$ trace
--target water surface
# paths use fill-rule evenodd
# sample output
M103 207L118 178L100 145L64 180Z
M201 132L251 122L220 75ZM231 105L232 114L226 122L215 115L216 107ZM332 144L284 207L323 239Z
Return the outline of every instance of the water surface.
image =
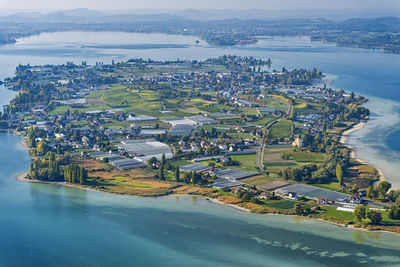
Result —
M24 170L30 161L27 152L18 145L20 137L11 134L0 133L0 161L2 165L0 171L0 266L112 266L185 266L189 265L248 266L288 266L309 265L316 266L339 265L347 266L362 263L368 266L379 264L400 264L400 243L398 237L384 233L371 233L359 230L353 230L315 221L289 217L253 215L228 207L215 204L201 198L191 197L142 198L118 196L50 185L36 184L16 181L14 174Z

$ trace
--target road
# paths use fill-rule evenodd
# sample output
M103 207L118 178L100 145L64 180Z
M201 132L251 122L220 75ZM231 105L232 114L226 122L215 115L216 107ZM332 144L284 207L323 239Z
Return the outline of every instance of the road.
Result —
M259 142L259 146L257 152L256 168L261 169L260 166L260 160L262 157L262 161L263 161L265 145L265 140L268 136L269 130L271 126L280 120L280 117L279 119L275 119L275 120L271 122L263 128L262 133L263 131L263 135L260 141Z

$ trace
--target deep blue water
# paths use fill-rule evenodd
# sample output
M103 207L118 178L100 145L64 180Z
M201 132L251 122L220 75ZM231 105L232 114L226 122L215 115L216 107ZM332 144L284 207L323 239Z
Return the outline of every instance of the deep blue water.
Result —
M400 131L394 131L387 136L385 141L387 144L391 144L391 147L396 150L400 151Z
M34 184L16 181L16 174L26 171L29 165L29 154L19 145L20 137L7 133L0 133L0 266L210 266L350 266L362 264L366 266L400 265L400 237L384 233L374 233L343 228L317 221L289 217L253 215L198 198L184 197L171 197L154 199L118 196L50 185ZM398 113L397 74L400 69L400 63L397 56L356 49L349 49L309 42L305 39L291 39L283 38L263 41L255 47L225 48L210 47L203 43L195 44L195 38L177 36L113 33L53 33L23 39L15 45L0 47L0 78L10 76L18 63L44 64L87 61L92 64L98 61L108 62L136 57L163 59L203 58L228 54L250 55L273 59L273 68L290 67L318 67L335 79L332 85L384 98L372 98L370 105L375 115L365 129L366 137L360 131L354 139L360 148L370 149L367 154L390 155L392 163L386 167L385 162L378 162L387 169L396 171L398 164L395 153L386 146L384 140L392 141ZM0 88L0 104L7 104L14 94Z

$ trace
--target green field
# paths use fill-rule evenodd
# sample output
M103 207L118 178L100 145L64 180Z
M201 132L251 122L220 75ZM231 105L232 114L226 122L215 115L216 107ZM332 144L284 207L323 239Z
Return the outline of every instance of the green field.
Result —
M301 152L293 151L289 151L283 153L284 156L291 160L294 160L298 162L309 162L320 163L324 161L324 158L322 154L310 152Z
M328 184L313 184L313 186L321 188L330 190L335 191L342 192L340 187L339 182L331 182Z
M270 95L270 97L269 97L264 100L267 105L268 103L268 107L270 108L274 108L281 111L286 111L288 107L288 102L287 104L288 99L284 98L283 96L277 95Z
M266 201L265 204L267 206L278 209L289 209L293 208L296 203L293 201L288 200L284 199L279 199L281 200L274 200Z
M232 132L234 133L230 133L227 135L233 138L238 138L249 139L253 139L254 137L249 133L242 133Z
M121 185L130 187L141 188L146 188L150 189L154 187L153 186L148 184L139 183L130 181L132 179L128 177L117 176L107 180L107 183L117 185Z
M256 186L259 185L264 184L269 182L272 181L276 180L275 178L264 175L262 177L258 177L249 179L247 179L244 181L243 182L247 183L245 184L256 185Z
M283 119L281 120L280 120L273 125L271 127L269 130L269 136L268 136L270 139L281 138L281 137L286 138L290 137L291 133L292 121Z
M344 220L355 223L356 222L355 220L352 212L340 211L337 210L337 207L333 206L324 206L322 211L321 212L322 215L327 217L339 219ZM381 212L382 216L382 225L394 225L392 224L398 225L400 222L399 220L393 220L389 218L388 217L388 211L383 211ZM365 219L364 218L363 223L370 223L369 219ZM369 210L369 208L367 205L366 207L366 211L368 214Z
M281 167L291 166L295 166L298 164L291 162L266 162L265 161L264 166L269 167L274 167L272 166Z
M232 160L241 162L240 163L240 166L238 166L240 170L247 171L256 171L255 164L256 166L256 160L257 154L253 154L251 155L236 155L230 156ZM235 167L234 165L233 167Z
M339 219L343 220L350 221L354 222L354 220L352 212L340 211L338 211L336 206L324 206L322 212L320 213L324 216Z
M102 99L104 101L116 107L121 106L127 106L133 109L159 110L161 110L161 104L159 100L159 93L149 90L141 90L140 92L137 90L129 90L126 86L120 85L113 85L110 89L106 91Z
M266 126L267 125L276 119L277 118L270 116L272 117L265 117L260 120L253 122L251 122L257 125L264 126Z

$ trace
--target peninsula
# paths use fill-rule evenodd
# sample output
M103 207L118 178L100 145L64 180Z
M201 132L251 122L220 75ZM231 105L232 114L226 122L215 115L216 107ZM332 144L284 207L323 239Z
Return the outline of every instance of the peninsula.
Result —
M202 196L259 213L274 213L312 217L370 229L400 232L400 191L390 190L391 185L386 181L378 181L381 177L376 169L350 157L351 150L340 142L342 133L369 118L369 110L361 105L368 100L361 96L341 90L332 90L323 84L324 75L317 69L273 69L271 60L227 55L202 61L160 61L137 59L109 64L99 62L92 66L83 62L79 65L69 62L63 65L49 65L41 66L19 65L16 69L15 76L5 79L4 84L18 93L0 116L0 127L20 133L24 138L32 159L26 179L74 186L113 193L153 197L174 194L188 194Z

